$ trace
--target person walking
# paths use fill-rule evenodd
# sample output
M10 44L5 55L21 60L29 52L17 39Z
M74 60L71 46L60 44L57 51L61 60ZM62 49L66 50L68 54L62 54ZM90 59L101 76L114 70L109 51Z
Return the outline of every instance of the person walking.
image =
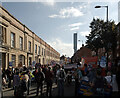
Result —
M8 88L11 88L11 84L12 76L12 69L10 67L6 70L8 81Z
M29 95L29 92L31 84L31 80L32 78L30 70L26 70L28 71L26 73L29 78L27 84L27 95Z
M27 74L24 74L20 83L21 87L20 85L21 89L21 96L25 96L26 94L25 93L27 90L27 84L29 77L28 78Z
M97 74L92 86L93 86L94 93L98 95L99 96L104 95L104 86L106 82L104 77L101 75L101 71L99 70L97 70L97 73L95 74Z
M36 76L37 88L36 96L38 96L39 92L39 88L41 88L41 96L42 94L43 86L43 82L45 78L45 74L43 73L41 68L38 68L38 73L37 71Z
M79 96L78 95L77 91L78 93L78 89L80 85L80 81L82 78L82 73L80 69L78 68L74 70L76 71L74 73L75 83L75 96Z
M46 96L48 96L48 93L51 98L52 94L51 89L52 91L53 78L54 74L53 76L52 68L48 67L45 74L45 80L47 84L47 89Z
M20 84L20 80L19 73L17 70L16 73L14 75L13 79L14 91L14 95L17 96L18 94L17 95L18 92L17 91Z
M64 83L66 75L66 74L63 68L62 67L57 71L57 75L56 73L57 77L58 83L58 96L64 96Z
M70 83L71 85L72 76L70 72L71 71L68 71L66 77L66 81L69 87Z

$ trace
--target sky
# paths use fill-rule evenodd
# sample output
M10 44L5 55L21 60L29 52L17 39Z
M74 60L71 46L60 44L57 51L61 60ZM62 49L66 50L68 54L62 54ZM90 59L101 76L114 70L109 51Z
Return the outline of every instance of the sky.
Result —
M21 22L24 24L31 30L35 33L46 42L50 45L62 55L67 55L65 56L69 57L73 56L74 52L73 45L73 34L76 33L77 33L77 37L79 41L77 43L77 49L81 49L80 48L82 45L82 41L84 45L86 41L86 37L84 37L90 33L90 29L89 27L91 22L93 18L97 18L104 19L106 22L106 8L102 8L96 9L95 6L99 5L103 6L107 5L109 9L107 10L109 11L108 18L110 20L114 20L117 25L118 21L118 2L82 2L84 1L78 2L55 2L55 0L53 0L50 2L38 2L38 0L33 0L35 1L30 2L30 0L27 0L27 2L14 2L14 0L11 2L2 2L2 6L6 9L7 9L9 13L10 13ZM8 0L10 1L12 0Z

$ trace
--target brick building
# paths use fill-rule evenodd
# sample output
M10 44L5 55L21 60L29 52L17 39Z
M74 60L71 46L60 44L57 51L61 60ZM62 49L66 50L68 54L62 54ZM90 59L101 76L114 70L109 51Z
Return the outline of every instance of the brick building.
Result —
M23 24L17 19L9 13L6 9L1 6L0 7L0 34L1 42L2 42L0 46L0 52L2 52L2 68L8 68L9 65L12 64L12 66L16 67L24 65L29 66L33 64L34 63L41 63L42 65L47 64L48 64L53 60L57 62L59 62L60 58L60 54L48 44L43 40L39 37L32 31L26 26Z
M72 62L77 62L81 61L81 57L91 57L92 55L92 51L88 48L83 45L82 46L82 47L74 53L73 57L72 58Z

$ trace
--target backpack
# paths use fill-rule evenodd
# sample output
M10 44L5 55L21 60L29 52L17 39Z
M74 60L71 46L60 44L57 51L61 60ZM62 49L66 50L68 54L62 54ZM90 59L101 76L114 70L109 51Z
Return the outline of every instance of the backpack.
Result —
M60 70L59 78L60 76L60 78L64 78L65 76L65 75L63 70Z

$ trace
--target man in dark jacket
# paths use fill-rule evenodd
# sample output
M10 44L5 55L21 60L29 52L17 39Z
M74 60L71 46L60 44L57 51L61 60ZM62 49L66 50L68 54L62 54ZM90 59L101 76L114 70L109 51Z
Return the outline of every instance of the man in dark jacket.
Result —
M52 96L51 90L52 90L53 77L53 75L52 68L48 67L46 72L45 75L45 80L47 84L47 91L46 93L47 97L49 92L49 96Z
M45 78L45 77L44 73L43 73L41 68L38 68L38 72L36 73L36 77L37 87L37 91L36 96L38 96L39 92L39 87L41 90L41 94L42 96L42 92L43 88L42 90L43 86L43 82Z

